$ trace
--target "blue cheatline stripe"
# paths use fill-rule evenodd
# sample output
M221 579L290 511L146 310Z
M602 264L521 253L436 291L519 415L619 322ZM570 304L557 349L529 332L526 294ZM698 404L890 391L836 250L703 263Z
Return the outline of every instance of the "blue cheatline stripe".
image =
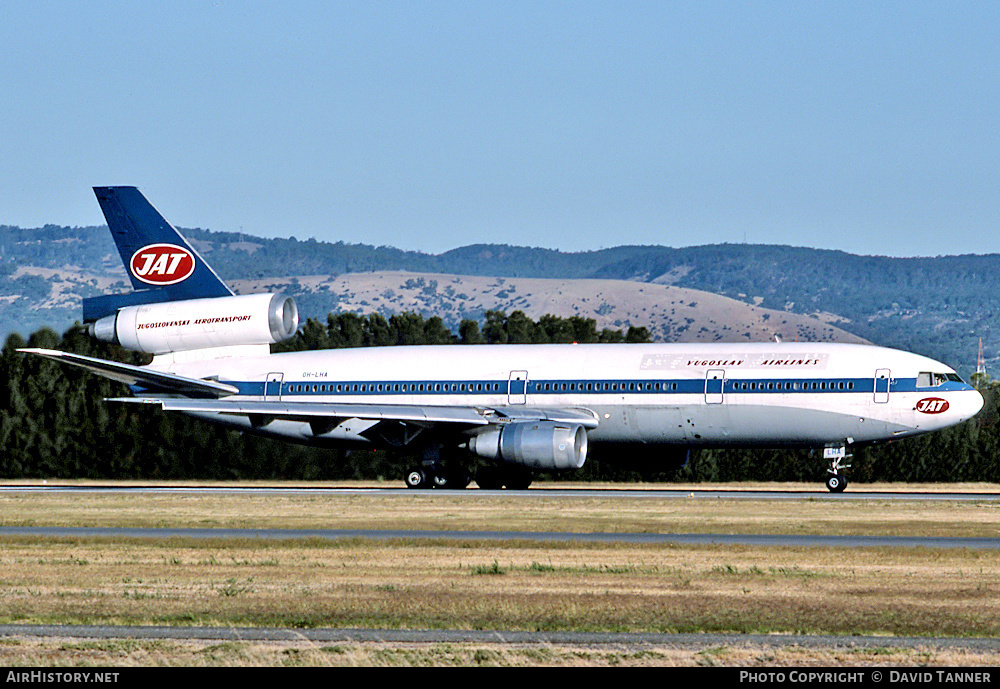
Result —
M281 396L412 396L445 395L495 396L507 394L509 380L503 379L466 381L444 380L428 380L338 381L326 382L286 381L281 384ZM525 394L541 397L568 394L601 395L641 394L663 396L705 394L706 382L704 378L692 379L560 379L528 380ZM816 378L726 379L722 392L727 395L762 394L808 394L841 393L872 394L875 388L873 377L824 379ZM950 383L931 388L916 388L915 379L891 379L890 392L944 392L955 389L966 389L964 385ZM221 381L238 387L240 395L259 396L264 395L264 382ZM271 394L277 394L273 382Z

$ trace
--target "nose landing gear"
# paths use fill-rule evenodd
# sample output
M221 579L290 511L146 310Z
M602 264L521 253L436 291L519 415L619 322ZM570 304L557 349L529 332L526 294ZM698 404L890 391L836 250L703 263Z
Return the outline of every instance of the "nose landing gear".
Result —
M826 480L826 485L829 491L835 493L839 493L844 491L848 483L843 471L851 467L850 463L844 463L851 459L851 455L848 452L846 444L828 446L824 448L824 459L830 460L830 466L827 470L829 475Z

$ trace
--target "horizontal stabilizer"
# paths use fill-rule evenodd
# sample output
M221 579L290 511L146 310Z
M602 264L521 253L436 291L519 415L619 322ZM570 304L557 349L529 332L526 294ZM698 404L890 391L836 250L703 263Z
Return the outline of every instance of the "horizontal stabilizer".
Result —
M109 379L132 385L140 386L148 390L171 393L200 398L218 398L239 393L239 389L233 386L215 381L189 378L170 373L152 370L145 367L111 361L55 350L28 348L18 351L51 359L69 365L84 369Z
M82 298L83 323L91 323L107 316L115 314L118 310L124 307L159 303L171 301L171 297L162 290L149 289L121 294L113 294Z

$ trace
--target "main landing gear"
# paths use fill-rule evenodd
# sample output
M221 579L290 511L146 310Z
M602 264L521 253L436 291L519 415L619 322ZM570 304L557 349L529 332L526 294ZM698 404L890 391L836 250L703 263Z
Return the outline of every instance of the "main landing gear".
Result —
M406 473L404 479L408 488L417 489L427 488L450 489L465 489L471 481L467 472L459 468L450 468L439 465L425 465L412 468Z
M846 463L852 457L848 452L846 444L837 445L824 447L824 459L830 460L830 464L826 481L826 485L829 491L835 493L839 493L844 491L848 482L843 470L850 468L852 464Z
M409 489L466 489L472 481L472 476L465 468L460 459L447 450L429 447L420 463L413 466L404 474L404 481ZM504 463L488 463L480 466L475 472L475 481L480 489L489 490L499 490L505 488L509 490L523 490L529 487L533 478L532 472L526 467Z
M420 463L410 468L404 475L404 480L408 488L415 489L433 488L440 489L465 489L471 481L471 476L464 468L456 449L429 443L422 448Z
M486 490L499 490L503 488L510 490L525 490L530 486L533 476L529 469L512 465L495 465L491 464L480 467L477 471L475 480L479 488Z
M424 464L411 468L403 477L408 488L415 489L433 488L438 489L465 489L471 482L471 476L461 467L446 467L439 464ZM505 488L509 490L525 490L530 486L533 476L529 470L513 466L483 466L476 473L475 480L480 489L489 490L499 490Z

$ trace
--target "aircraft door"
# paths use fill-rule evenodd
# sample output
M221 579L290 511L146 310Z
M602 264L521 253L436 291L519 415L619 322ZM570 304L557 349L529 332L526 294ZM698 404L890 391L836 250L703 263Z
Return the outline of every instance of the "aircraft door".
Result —
M511 371L508 384L508 403L512 405L521 405L526 404L526 391L528 375L527 371Z
M875 374L874 387L874 402L878 404L884 404L889 402L890 369L878 369Z
M277 372L267 373L264 392L264 401L280 401L282 381L283 381L283 373Z
M680 409L675 407L645 406L639 406L634 409L636 423L643 443L659 443L668 442L679 443L688 439L682 414Z
M705 400L706 404L719 404L723 403L723 394L725 375L725 371L721 369L711 369L706 372L705 389Z

